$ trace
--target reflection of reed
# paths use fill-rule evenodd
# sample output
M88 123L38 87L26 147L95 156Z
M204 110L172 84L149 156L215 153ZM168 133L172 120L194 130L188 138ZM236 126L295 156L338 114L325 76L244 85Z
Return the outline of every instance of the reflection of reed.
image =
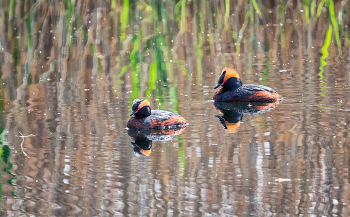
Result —
M348 57L348 45L339 28L339 44L328 4L323 10L319 10L319 1L310 1L311 5L299 4L289 1L284 5L270 1L265 6L256 0L263 20L254 6L243 1L186 1L174 2L164 1L157 7L156 1L122 3L117 1L88 3L80 1L67 1L61 5L56 1L41 1L32 6L29 1L19 4L15 1L3 1L1 9L0 26L3 32L0 37L1 47L1 95L3 112L1 118L4 135L8 132L3 148L7 147L9 160L3 160L2 185L1 214L19 216L23 214L40 215L82 216L101 215L199 215L204 213L240 215L288 214L349 215L349 189L348 178L349 140L347 136L349 121L347 113L349 98L345 91L339 91L339 86L349 85L349 76L346 70ZM212 117L217 114L211 102L205 103L213 94L210 89L215 83L221 69L232 64L242 73L243 80L272 86L286 97L285 104L268 113L245 117L237 133L232 135L220 134L221 126ZM149 158L137 159L130 150L129 137L124 133L131 102L135 96L145 96L155 99L153 107L179 111L191 123L183 134L171 143L153 143L155 148ZM345 0L334 4L336 21L343 27L349 20ZM37 135L25 139L27 158L21 153L19 133ZM319 51L324 48L329 56L323 55L322 62ZM309 18L305 14L306 6L310 8ZM340 48L345 58L339 59Z

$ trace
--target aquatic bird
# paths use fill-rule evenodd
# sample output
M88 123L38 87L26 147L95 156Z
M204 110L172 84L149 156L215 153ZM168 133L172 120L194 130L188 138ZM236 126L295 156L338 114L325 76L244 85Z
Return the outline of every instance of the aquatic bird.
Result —
M149 156L151 153L152 144L152 140L145 139L143 140L135 140L135 142L131 142L132 147L133 145L133 150L136 156Z
M282 96L281 96L274 90L268 87L260 85L250 84L243 85L238 73L235 69L226 67L223 70L217 84L214 88L215 89L221 86L222 88L220 89L214 94L213 99L218 102L272 102L278 100L282 100Z
M177 135L181 134L182 132L186 127L187 126L182 127L162 129L137 130L129 129L128 131L128 135L135 141L130 143L133 147L133 150L136 156L140 157L141 156L148 156L151 154L152 142L155 141L167 141L171 140Z
M214 102L214 107L222 113L222 116L216 115L214 116L217 117L224 128L226 133L235 133L237 132L243 118L244 114L252 115L254 114L263 113L270 110L274 109L280 102L281 101L276 101L272 102L243 102L245 103L239 102L234 103L230 102Z
M188 125L187 124L185 119L179 115L171 112L159 110L151 110L149 101L144 99L143 100L135 99L132 106L132 112L129 116L134 116L127 122L127 127L131 129L156 129L175 128L180 127Z

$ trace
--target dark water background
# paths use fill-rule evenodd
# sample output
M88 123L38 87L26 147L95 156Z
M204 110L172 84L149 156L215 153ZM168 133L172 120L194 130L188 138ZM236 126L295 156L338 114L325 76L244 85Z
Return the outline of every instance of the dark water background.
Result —
M1 216L245 216L349 216L350 188L349 177L350 157L349 153L350 97L350 46L348 36L350 21L350 4L346 1L262 1L258 0L236 1L186 1L128 1L105 0L97 1L11 1L0 1L1 125ZM224 116L214 105L212 99L215 85L223 67L234 67L239 72L243 82L267 85L285 97L281 104L263 106L256 109L266 112L226 112L242 121L227 124L225 129L217 116ZM150 100L152 108L178 112L190 123L180 134L167 141L153 141L150 155L138 157L134 152L126 127L134 98L146 98ZM246 105L253 110L254 105Z

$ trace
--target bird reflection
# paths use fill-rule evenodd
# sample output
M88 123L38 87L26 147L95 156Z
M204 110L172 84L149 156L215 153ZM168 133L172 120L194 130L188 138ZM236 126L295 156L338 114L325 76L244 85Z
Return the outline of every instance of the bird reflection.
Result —
M141 130L129 129L128 131L128 135L135 141L130 143L132 144L134 153L138 156L148 156L151 154L152 142L153 141L166 141L171 140L177 135L181 134L182 132L186 127L186 126L182 127L167 129L157 129Z
M241 122L244 114L253 114L262 113L266 111L274 109L280 102L281 101L274 101L276 102L267 103L261 102L239 103L214 102L214 106L219 110L221 111L223 115L222 116L216 115L220 122L224 127L226 133L235 133L237 132Z

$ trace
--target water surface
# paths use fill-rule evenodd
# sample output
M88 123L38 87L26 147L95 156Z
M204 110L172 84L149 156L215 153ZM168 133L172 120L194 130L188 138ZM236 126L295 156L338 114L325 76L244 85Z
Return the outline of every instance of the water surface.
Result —
M350 163L348 131L350 122L349 113L349 74L350 46L340 27L348 33L347 2L328 3L320 7L320 1L298 4L273 2L264 5L259 1L160 1L122 2L112 1L17 2L1 3L0 13L1 71L1 216L7 216L211 216L349 216L349 171ZM135 138L129 136L126 126L134 98L148 98L152 108L176 112L185 118L189 125L177 135L152 141L147 156L134 153ZM262 105L249 104L217 105L212 101L214 89L223 67L235 67L240 74L243 82L266 85L276 90L284 98L281 103Z

